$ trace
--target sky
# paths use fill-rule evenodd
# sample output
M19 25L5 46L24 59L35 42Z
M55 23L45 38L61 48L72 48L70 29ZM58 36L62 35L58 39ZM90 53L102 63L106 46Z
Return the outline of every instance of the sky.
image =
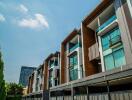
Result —
M25 66L36 67L43 63L44 59L51 53L56 51L60 51L60 45L63 40L72 30L76 28L80 28L81 21L99 4L101 0L0 0L0 48L2 52L4 64L5 68L4 67L5 80L8 82L14 82L18 83L20 72L21 66Z

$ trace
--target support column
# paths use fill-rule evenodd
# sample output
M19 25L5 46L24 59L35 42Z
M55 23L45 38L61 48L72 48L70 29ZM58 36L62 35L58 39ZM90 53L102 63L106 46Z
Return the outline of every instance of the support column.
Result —
M107 90L108 96L108 100L111 100L110 91L109 85L109 81L105 81L107 82Z
M72 100L74 100L74 89L71 85L71 94Z
M62 98L63 96L62 100L64 100L64 90L62 90Z
M90 87L86 86L87 92L87 100L89 100L89 88Z
M55 94L56 100L57 100L57 97L58 93L57 92L59 91L56 91Z

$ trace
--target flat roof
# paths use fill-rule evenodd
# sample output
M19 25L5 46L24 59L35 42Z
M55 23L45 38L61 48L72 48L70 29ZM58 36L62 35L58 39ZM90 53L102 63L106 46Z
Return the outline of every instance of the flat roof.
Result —
M91 22L100 14L114 1L112 0L103 0L90 14L87 15L89 16L86 16L82 22L83 24L87 25Z
M54 52L56 53L52 53L44 60L47 61L50 59L50 58L58 56L59 53L60 55L60 52L58 51Z
M62 44L65 44L73 38L78 34L79 30L75 29L63 40Z

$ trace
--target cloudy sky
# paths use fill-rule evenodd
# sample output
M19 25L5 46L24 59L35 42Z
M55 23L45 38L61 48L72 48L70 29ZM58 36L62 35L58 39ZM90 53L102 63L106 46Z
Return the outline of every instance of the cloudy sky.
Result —
M43 63L44 59L52 52L54 52L58 50L60 50L60 44L63 39L75 28L79 28L81 22L84 18L87 15L95 8L97 4L99 4L100 0L0 0L0 47L2 51L4 63L5 63L5 77L6 81L11 82L18 82L19 78L20 70L21 66L34 66L36 67Z

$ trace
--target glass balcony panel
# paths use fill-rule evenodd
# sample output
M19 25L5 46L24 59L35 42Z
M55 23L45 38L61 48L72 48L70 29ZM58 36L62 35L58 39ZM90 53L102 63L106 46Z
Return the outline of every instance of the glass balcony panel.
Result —
M114 15L109 19L96 30L97 33L103 29L115 20L117 19L116 15Z
M73 46L74 47L69 48L69 52L71 52L75 50L76 48L81 47L81 43L78 43Z

